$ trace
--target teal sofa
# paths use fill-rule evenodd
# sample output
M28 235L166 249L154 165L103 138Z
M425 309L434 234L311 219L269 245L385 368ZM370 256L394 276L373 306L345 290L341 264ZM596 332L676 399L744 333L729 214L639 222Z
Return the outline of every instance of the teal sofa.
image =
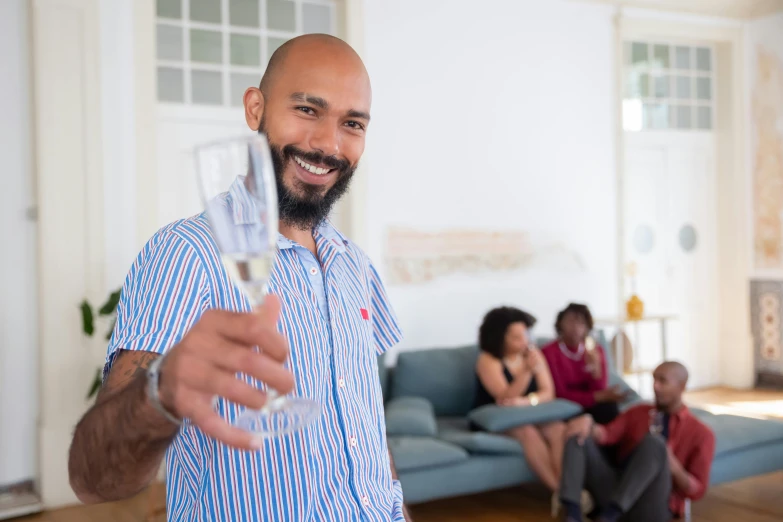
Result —
M534 407L520 408L501 408L494 405L472 410L475 387L474 366L478 352L475 346L419 350L400 353L395 367L387 367L383 358L379 363L379 372L386 405L387 438L407 503L414 504L437 499L477 493L538 480L525 461L521 445L501 432L514 425L569 418L580 413L575 403L560 400ZM717 441L716 454L710 482L716 484L783 469L783 422L747 418L729 415L715 415L703 410L692 410L715 431ZM610 382L630 389L612 369ZM622 409L642 399L631 390L629 401L621 405ZM472 420L489 431L471 432L469 425Z

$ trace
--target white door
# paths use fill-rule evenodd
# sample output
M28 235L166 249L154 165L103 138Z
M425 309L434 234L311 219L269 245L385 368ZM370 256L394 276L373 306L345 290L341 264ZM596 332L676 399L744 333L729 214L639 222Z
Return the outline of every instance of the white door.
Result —
M246 124L242 104L242 95L249 86L258 86L269 58L276 48L289 39L303 33L320 33L337 34L338 21L344 16L340 0L157 0L157 78L158 86L157 153L159 199L157 203L159 225L200 212L201 205L195 180L195 169L191 153L194 147L202 143L251 133Z
M715 82L714 51L710 46L685 42L627 41L624 45L625 57L623 69L625 84L623 107L624 143L623 200L623 258L636 266L636 277L626 279L628 292L635 291L645 304L645 315L672 315L676 318L668 323L667 339L668 357L683 362L691 372L691 388L716 384L719 365L718 340L718 283L715 145ZM652 368L662 360L661 331L655 323L635 325L629 333L636 346L634 367ZM639 381L641 391L650 392L651 379Z
M668 356L684 363L691 371L691 386L714 385L718 370L717 319L717 222L715 192L714 139L711 133L688 134L676 132L626 134L624 190L624 249L626 261L635 263L637 276L631 284L644 302L646 315L672 314L676 318L667 323ZM661 361L660 329L654 324L641 324L638 329L637 348L635 366L649 368Z

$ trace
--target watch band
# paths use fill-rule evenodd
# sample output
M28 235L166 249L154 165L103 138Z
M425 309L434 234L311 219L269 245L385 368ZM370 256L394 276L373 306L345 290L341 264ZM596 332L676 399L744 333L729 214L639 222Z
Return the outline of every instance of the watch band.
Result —
M146 389L148 398L153 407L168 420L173 423L181 426L183 421L171 413L161 404L159 394L159 378L160 374L159 370L165 356L159 356L152 362L147 371L147 387Z

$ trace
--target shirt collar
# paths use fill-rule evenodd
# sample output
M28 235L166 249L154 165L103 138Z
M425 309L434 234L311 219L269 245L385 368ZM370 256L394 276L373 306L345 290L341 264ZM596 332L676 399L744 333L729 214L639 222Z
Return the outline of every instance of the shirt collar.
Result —
M687 406L683 404L678 411L670 414L670 418L675 418L679 421L684 419L691 414ZM650 409L657 411L657 407L653 404Z
M344 253L349 240L335 228L329 220L324 220L313 232L314 239L319 247L325 243L329 245L330 248L334 248L339 253ZM293 248L300 245L279 233L277 243L279 249L283 250Z

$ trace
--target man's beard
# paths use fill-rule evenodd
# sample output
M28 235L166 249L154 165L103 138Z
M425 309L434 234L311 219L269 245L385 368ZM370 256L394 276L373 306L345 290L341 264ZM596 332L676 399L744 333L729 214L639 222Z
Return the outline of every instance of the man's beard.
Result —
M315 151L306 152L292 145L287 145L281 148L270 141L269 143L274 169L277 189L279 216L280 221L301 230L313 230L327 218L334 205L347 191L355 170L357 166L352 166L345 160L338 159L333 156L327 156ZM292 162L295 155L306 162L318 164L337 170L337 182L323 194L323 187L304 183L297 179L293 181L295 190L285 185L283 178L285 166ZM263 122L258 132L264 132Z

